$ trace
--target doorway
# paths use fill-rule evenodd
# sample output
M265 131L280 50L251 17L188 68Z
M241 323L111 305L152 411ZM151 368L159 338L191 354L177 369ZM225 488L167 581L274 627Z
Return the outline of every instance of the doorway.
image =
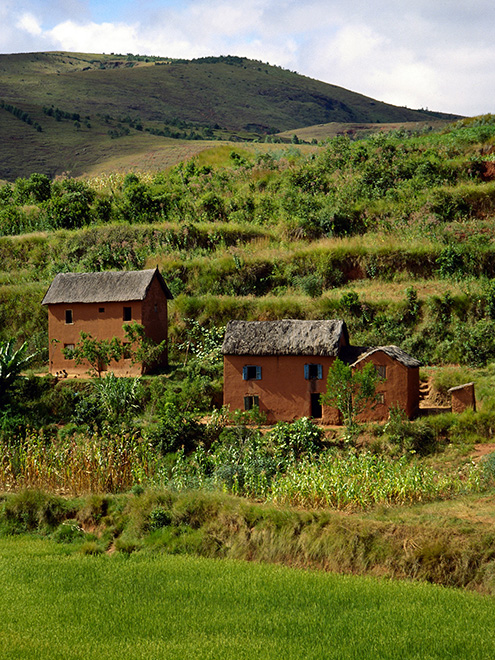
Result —
M322 417L322 406L320 400L320 393L311 393L311 417L318 419Z

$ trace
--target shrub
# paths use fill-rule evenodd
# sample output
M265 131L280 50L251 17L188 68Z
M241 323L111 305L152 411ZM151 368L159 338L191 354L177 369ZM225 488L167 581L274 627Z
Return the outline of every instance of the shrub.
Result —
M76 519L68 519L59 525L53 534L54 540L59 543L72 543L85 537L84 531Z
M287 422L278 422L273 429L266 434L265 439L268 446L275 456L287 460L295 460L299 458L303 455L312 455L321 450L323 433L322 429L305 416L291 423Z

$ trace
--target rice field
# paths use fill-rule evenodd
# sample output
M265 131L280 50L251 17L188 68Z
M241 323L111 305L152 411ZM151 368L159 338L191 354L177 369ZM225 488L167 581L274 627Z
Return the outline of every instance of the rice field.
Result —
M103 660L127 658L150 659L280 660L365 659L490 659L495 657L495 624L493 618L494 598L429 585L386 581L297 570L276 566L165 555L91 556L74 553L61 544L30 537L0 538L0 656L1 660L75 659L94 657Z

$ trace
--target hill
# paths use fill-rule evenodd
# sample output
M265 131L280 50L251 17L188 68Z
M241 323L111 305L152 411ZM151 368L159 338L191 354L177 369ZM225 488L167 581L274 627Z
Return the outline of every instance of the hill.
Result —
M75 176L87 172L94 164L159 150L166 151L179 140L243 140L331 122L348 123L364 123L419 122L452 119L452 115L398 107L261 62L233 56L204 58L190 61L131 56L50 52L10 55L0 55L0 137L3 147L0 178L11 180L37 171L53 176L68 171Z

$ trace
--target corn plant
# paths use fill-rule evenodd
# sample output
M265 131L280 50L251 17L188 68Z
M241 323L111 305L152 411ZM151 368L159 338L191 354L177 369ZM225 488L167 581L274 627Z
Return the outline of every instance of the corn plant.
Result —
M28 433L24 441L15 446L5 446L0 459L0 489L7 491L18 490L24 488L36 488L71 494L89 493L120 492L130 489L134 484L142 483L152 478L159 469L158 455L133 435L121 436L111 433L102 436L77 434L68 440L48 440L41 432L33 431Z

